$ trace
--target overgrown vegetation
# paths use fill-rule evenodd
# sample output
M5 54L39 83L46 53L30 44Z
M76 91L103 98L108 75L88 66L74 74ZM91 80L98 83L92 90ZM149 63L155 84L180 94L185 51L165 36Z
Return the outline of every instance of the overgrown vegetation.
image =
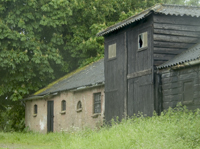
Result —
M99 149L109 149L113 148L118 149L140 149L144 148L153 149L158 149L162 148L166 149L171 148L177 149L200 148L200 111L199 109L194 112L188 110L184 107L179 106L174 109L170 109L162 113L161 116L154 115L153 117L145 117L140 114L140 118L136 116L127 120L123 120L122 123L112 122L112 126L106 126L100 129L94 130L89 129L85 129L82 131L75 132L73 131L66 133L57 133L43 134L28 132L30 133L0 133L0 146L7 145L16 146L20 148L50 148L83 149L88 149L92 148Z
M180 4L195 5L199 5L200 0L115 0L35 0L1 0L0 3L0 112L5 114L1 114L0 127L4 127L4 121L9 117L8 112L16 102L12 103L11 101L19 101L17 105L21 104L20 100L48 84L54 80L75 69L97 60L104 56L104 41L103 37L97 37L96 34L100 31L141 11L158 3ZM24 114L17 114L20 120L24 118ZM11 127L10 131L16 128Z

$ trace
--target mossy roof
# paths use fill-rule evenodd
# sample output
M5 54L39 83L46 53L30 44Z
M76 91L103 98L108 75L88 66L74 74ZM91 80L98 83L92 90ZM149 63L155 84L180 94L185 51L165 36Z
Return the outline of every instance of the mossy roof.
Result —
M100 60L92 63L82 68L80 68L72 72L53 82L44 88L38 91L32 96L31 97L37 96L41 96L51 94L56 92L74 89L80 88L86 86L91 86L96 84L100 84L104 83L105 78L104 77L104 59L102 59Z

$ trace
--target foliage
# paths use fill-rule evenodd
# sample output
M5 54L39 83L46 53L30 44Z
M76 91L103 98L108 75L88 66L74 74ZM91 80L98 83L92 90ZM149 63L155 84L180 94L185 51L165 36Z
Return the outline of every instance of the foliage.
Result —
M175 109L170 109L162 113L160 117L155 114L153 117L145 117L140 114L140 117L134 116L132 119L124 120L120 123L115 123L111 126L106 126L100 129L92 130L87 128L81 131L74 131L58 133L42 134L30 132L28 133L0 133L0 147L2 143L3 144L8 145L14 144L23 148L29 148L33 147L38 148L52 148L85 149L93 148L102 149L107 149L114 148L118 149L125 148L150 148L154 149L158 148L162 148L166 149L171 148L183 149L190 148L200 148L200 131L199 127L200 121L200 111L199 109L194 112L188 110L184 107L179 106Z
M0 110L0 131L8 132L15 131L23 131L25 127L24 119L25 117L24 105L23 104L18 102L14 102L13 105L5 107L5 109L4 110Z
M109 0L111 1L103 0L39 0L2 0L0 3L0 81L0 96L2 101L6 97L14 101L21 99L49 83L54 79L56 79L62 76L67 72L96 60L99 58L103 57L104 41L103 37L97 37L96 34L101 30L141 11L157 3L188 4L196 5L199 4L199 0L192 0L188 1L182 0L144 0L140 1L132 0Z

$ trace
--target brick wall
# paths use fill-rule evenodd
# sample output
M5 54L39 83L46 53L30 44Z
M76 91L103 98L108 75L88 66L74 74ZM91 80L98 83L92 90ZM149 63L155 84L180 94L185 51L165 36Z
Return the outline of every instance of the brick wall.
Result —
M103 124L104 110L104 86L99 86L101 87L95 87L88 89L77 91L68 91L62 92L57 95L43 99L39 99L28 101L26 101L25 122L27 127L28 126L31 130L44 133L48 132L47 131L47 101L52 100L54 101L54 132L58 132L62 130L66 131L70 129L81 128L85 127L94 128ZM101 114L99 115L94 115L93 110L93 98L94 93L98 93L100 92L101 94ZM65 113L61 113L61 104L62 100L66 100L66 109ZM77 105L78 101L81 101L82 105L82 111L77 112ZM37 104L38 108L37 116L34 115L34 105Z

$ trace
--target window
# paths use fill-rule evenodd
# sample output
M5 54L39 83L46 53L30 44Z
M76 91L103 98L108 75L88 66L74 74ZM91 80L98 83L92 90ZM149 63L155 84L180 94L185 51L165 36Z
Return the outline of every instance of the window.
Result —
M138 39L138 49L140 49L148 47L148 33L146 32L139 34Z
M66 109L66 101L64 100L62 100L61 105L61 111L65 111Z
M82 105L81 101L78 101L77 106L77 110L75 111L80 112L82 111Z
M34 108L34 115L37 115L37 111L38 113L37 109L37 105L35 103Z
M101 113L101 93L95 93L94 96L94 113Z
M109 45L108 50L108 59L115 58L116 56L116 42L115 44Z

